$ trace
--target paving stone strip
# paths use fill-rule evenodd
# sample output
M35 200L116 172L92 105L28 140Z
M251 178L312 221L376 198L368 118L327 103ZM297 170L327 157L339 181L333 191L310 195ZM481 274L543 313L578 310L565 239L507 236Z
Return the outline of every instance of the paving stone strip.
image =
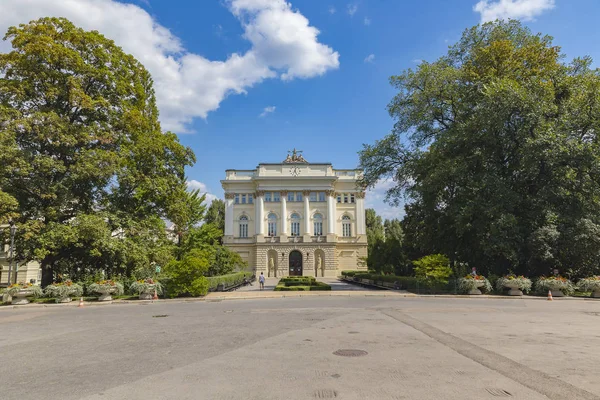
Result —
M525 386L553 400L600 400L600 397L540 371L532 369L503 356L452 335L419 320L397 311L382 311L382 313L398 321L415 329L464 356Z

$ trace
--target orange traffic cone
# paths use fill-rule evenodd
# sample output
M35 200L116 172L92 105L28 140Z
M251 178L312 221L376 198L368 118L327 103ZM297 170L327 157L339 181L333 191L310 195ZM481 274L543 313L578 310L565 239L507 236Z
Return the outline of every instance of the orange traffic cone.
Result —
M547 300L550 301L554 300L553 299L552 294L550 289L548 292L548 296Z
M157 300L158 298L156 289L155 289L153 297L153 300Z
M84 307L83 297L81 297L80 300L78 307Z

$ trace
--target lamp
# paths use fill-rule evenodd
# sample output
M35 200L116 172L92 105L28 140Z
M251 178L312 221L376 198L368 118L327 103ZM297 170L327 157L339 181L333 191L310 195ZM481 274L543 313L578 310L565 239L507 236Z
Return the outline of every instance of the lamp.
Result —
M7 280L8 285L12 285L11 275L12 271L14 246L14 237L16 233L16 226L12 218L9 222L10 226L10 251L9 249L10 255L10 260L8 272L8 282ZM16 280L16 270L15 272L15 282Z

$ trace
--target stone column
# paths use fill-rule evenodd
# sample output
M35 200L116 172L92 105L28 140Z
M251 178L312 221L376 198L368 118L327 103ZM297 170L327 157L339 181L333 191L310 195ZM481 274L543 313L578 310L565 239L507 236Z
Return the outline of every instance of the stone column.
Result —
M234 205L234 201L235 193L225 193L225 217L224 236L234 236L234 209L233 211Z
M303 191L304 213L304 230L303 234L306 235L310 236L311 234L311 229L310 224L311 220L310 215L310 205L309 203L310 191Z
M335 234L335 222L336 218L335 199L335 190L329 190L326 192L327 200L327 235Z
M365 204L364 205L365 192L359 192L355 194L355 199L356 229L356 235L366 235Z
M280 193L281 209L281 236L285 236L288 234L287 215L287 198L288 192L286 191L281 191Z
M258 190L255 194L255 231L256 235L265 235L264 222L264 191Z

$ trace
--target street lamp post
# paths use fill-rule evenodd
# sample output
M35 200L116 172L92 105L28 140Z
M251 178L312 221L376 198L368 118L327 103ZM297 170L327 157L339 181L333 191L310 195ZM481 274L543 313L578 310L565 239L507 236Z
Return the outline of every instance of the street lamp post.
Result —
M11 219L9 223L10 225L10 248L9 250L10 258L8 274L8 280L7 284L10 286L12 284L11 275L13 263L14 245L14 237L16 233L16 226L13 220ZM15 272L15 278L16 276L16 270Z

